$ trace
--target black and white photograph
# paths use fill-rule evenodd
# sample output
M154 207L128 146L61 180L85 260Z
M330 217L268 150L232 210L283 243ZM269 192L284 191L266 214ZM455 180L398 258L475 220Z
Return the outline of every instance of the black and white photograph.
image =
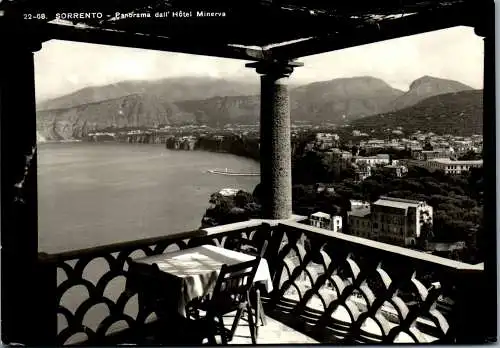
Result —
M105 4L95 1L0 0L0 36L2 43L0 83L1 224L1 343L40 346L93 346L222 345L487 344L497 342L495 8L493 0L434 0L362 1L250 0L235 4L222 0L117 0Z

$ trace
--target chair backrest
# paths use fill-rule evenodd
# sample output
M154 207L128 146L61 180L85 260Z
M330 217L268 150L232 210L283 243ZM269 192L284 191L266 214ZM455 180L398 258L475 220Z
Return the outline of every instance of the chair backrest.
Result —
M216 302L222 299L226 299L231 296L232 301L241 301L253 285L253 283L261 258L257 256L255 259L233 265L223 265L222 267L215 286L212 297L212 301Z
M228 248L241 252L255 256L259 256L264 258L271 235L271 226L267 223L263 223L258 230L252 239L235 238L233 242L236 244Z

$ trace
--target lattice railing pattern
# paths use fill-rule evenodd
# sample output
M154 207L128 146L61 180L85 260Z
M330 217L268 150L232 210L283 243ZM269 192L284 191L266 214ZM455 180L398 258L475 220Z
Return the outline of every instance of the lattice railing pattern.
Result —
M127 332L123 337L134 337L135 333L147 323L155 321L156 315L138 304L138 295L129 291L126 286L128 264L127 259L154 255L204 244L211 244L229 248L234 239L242 240L254 238L260 225L240 223L236 229L229 225L224 229L215 233L196 231L171 236L117 244L95 248L45 256L41 258L46 268L52 266L57 273L57 288L54 287L57 304L57 344L63 345L72 344L102 344L110 335Z
M454 308L453 304L457 299L457 291L464 280L460 277L465 272L481 272L476 266L465 264L402 248L299 224L287 222L279 225L282 235L276 266L275 291L271 300L271 307L277 318L298 330L309 334L324 343L372 343L453 342L457 333L456 319L461 309Z
M122 343L140 341L147 323L154 322L156 316L139 305L136 293L126 291L127 259L152 255L205 244L211 244L233 249L245 242L270 238L266 256L274 282L274 291L270 295L267 313L291 327L307 334L324 343L452 342L475 323L476 319L464 302L471 303L471 293L478 294L483 268L437 257L403 248L290 222L283 222L275 228L252 221L217 227L211 230L189 232L173 236L124 243L43 257L44 270L51 269L58 275L52 294L56 301L58 323L54 344L105 344L110 336ZM51 301L50 291L46 291L47 301Z

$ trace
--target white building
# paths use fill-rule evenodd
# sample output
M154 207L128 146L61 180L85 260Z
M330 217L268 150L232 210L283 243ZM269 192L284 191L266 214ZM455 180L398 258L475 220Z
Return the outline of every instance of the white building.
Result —
M363 207L368 208L370 207L370 203L366 201L358 200L350 200L351 210L356 209L354 208L359 208Z
M445 174L456 175L466 172L470 171L471 168L479 168L483 166L483 160L472 160L456 161L448 159L435 159L423 162L424 167L431 171L434 170L444 170Z
M379 154L375 156L366 156L368 157L358 156L354 157L355 159L355 163L358 164L364 163L364 164L372 166L382 165L386 165L390 164L390 156L387 154Z
M408 173L408 169L406 166L397 164L393 164L391 165L387 165L383 167L390 173L396 177L401 177Z
M236 196L236 195L240 190L241 189L229 188L225 188L219 191L219 193L223 196L229 197L232 196Z
M309 218L310 225L319 228L331 230L335 232L342 232L342 217L337 215L333 216L329 214L322 212L317 212L312 214Z

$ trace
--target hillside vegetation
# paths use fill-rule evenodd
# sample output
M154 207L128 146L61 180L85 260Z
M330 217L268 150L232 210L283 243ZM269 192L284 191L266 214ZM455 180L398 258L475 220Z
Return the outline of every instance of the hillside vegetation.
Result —
M405 132L424 131L433 132L439 134L469 135L476 134L482 134L483 126L483 90L472 90L435 96L431 97L420 102L413 106L397 111L369 117L357 120L351 123L352 127L368 132L374 129L395 129L401 126ZM490 115L490 117L495 117L495 115Z

